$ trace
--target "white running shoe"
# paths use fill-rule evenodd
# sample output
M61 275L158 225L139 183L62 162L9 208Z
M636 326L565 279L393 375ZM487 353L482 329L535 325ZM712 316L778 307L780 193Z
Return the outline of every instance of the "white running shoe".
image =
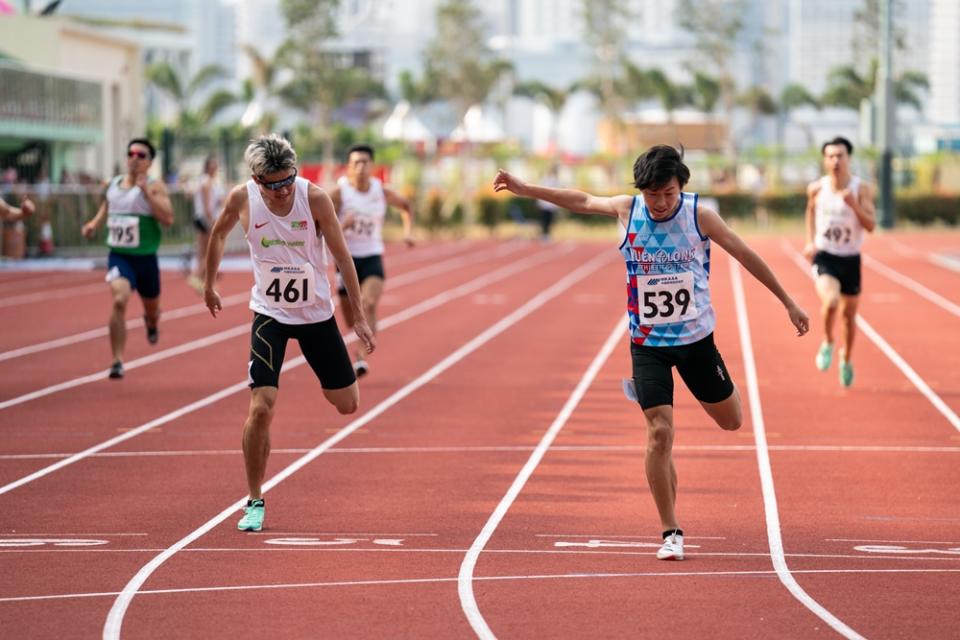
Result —
M664 539L663 544L655 556L661 560L684 560L683 541L683 534L672 533Z

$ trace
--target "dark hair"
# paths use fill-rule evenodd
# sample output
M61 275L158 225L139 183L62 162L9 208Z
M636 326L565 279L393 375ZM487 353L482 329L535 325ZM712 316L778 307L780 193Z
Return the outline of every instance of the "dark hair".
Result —
M854 149L852 144L846 137L838 136L824 143L821 148L821 154L824 155L827 146L836 145L842 145L846 147L848 155L852 155Z
M363 143L359 143L351 146L347 151L346 158L348 161L353 152L361 152L366 153L370 156L371 161L374 160L374 150L372 146L368 144Z
M127 149L129 151L131 147L135 144L139 144L144 146L148 148L151 161L156 157L156 150L154 146L148 139L144 138L134 138L129 141Z
M639 156L635 161L633 171L635 187L639 190L662 187L673 178L677 179L681 190L689 180L690 176L689 168L683 163L683 145L678 149L668 145L655 145Z

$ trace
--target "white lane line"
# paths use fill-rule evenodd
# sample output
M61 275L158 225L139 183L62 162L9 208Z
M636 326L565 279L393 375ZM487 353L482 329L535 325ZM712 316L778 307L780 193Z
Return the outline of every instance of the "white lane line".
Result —
M187 353L192 353L198 350L230 339L248 334L250 330L249 324L242 324L229 329L194 340L124 363L124 371L129 371ZM102 369L97 372L62 382L18 396L0 402L0 410L2 410L63 391L75 388L83 385L106 380L109 369Z
M865 318L862 313L858 313L856 320L858 328L886 355L928 400L947 420L960 433L960 418L929 386L923 379L905 360L869 323ZM812 278L808 265L802 256L785 241L781 244L781 248L802 271Z
M392 394L362 416L353 421L305 455L287 466L263 485L263 493L267 492L358 429L367 424L414 392L523 319L609 261L608 254L604 252L568 274L456 350L417 378ZM245 502L245 498L236 501L216 516L157 556L141 569L128 583L111 608L103 629L103 638L107 640L118 639L125 614L133 598L149 576L167 560L193 541L199 538L236 513Z
M458 446L454 447L390 447L332 448L328 454L377 454L386 453L407 454L438 453L529 452L534 450L534 446ZM924 453L960 453L960 447L908 446L810 445L772 445L767 448L772 451L789 452L807 452ZM91 457L123 458L128 457L158 457L242 455L242 449L226 449L222 450L171 450L104 452L95 454ZM645 447L639 445L607 446L589 446L562 445L552 447L553 452L629 452L644 451ZM753 452L757 448L753 445L676 445L673 451ZM74 455L70 453L45 453L41 454L1 454L0 460L59 459ZM288 455L301 454L311 450L307 448L280 448L271 450L271 454Z
M457 581L454 577L435 578L366 580L249 585L237 585L146 590L140 591L140 595L165 595L207 592L224 592L258 590L296 589L332 587L381 586L450 583ZM748 571L678 571L623 573L585 573L491 576L475 577L476 581L516 581L529 580L643 578L684 577L741 577L774 576L775 572L768 570ZM796 571L805 574L875 574L898 573L957 573L960 569L814 569ZM109 597L116 597L121 592L88 592L80 593L9 597L0 598L0 602L17 602Z
M591 534L534 534L535 537L556 538L583 538L606 539L652 539L658 541L658 548L662 543L662 536L656 536L619 535ZM694 540L726 540L726 537L703 536L685 536L685 540L693 541Z
M831 538L828 538L827 541L838 542L866 542L889 543L918 544L932 544L955 545L960 544L960 542L940 541L918 540L892 540L870 539Z
M498 247L493 253L482 252L475 255L461 256L413 272L404 273L391 279L390 290L413 283L433 274L438 269L448 270L493 257L501 257L522 249L524 245L508 243ZM108 332L107 326L15 349L0 353L0 361L19 357L106 336ZM162 322L190 316L210 313L203 304L192 304L169 311L162 314ZM249 298L249 290L224 297L222 303L225 308L235 304L248 302ZM128 330L144 326L142 318L127 320L126 326Z
M546 453L548 449L570 417L603 365L625 333L627 324L624 319L619 321L588 368L563 407L489 518L462 561L458 578L458 591L462 609L475 634L480 638L491 639L496 637L481 614L473 590L474 571L478 558L494 532Z
M244 380L167 414L84 450L8 484L0 487L0 495L102 451L137 436L158 426L165 424L209 405L240 391L248 388L248 382ZM397 313L387 317L378 323L381 331L456 299L545 261L570 253L572 246L569 250L557 253L544 251L515 262L463 284L438 294ZM303 355L283 363L282 372L287 371L300 366L306 362ZM356 335L351 333L343 338L348 345L356 340Z
M150 355L124 363L124 369L128 371L205 347L236 337L249 333L250 323L243 323L226 330L166 349ZM103 369L94 373L59 383L0 402L0 410L4 409L53 394L87 384L105 380L109 369ZM406 285L431 274L423 272L419 277L406 280ZM239 300L248 300L249 294L241 294L233 297ZM201 305L202 311L207 311L206 307Z
M822 445L770 445L768 450L782 452L846 452L869 453L960 453L960 446L898 446ZM513 452L524 453L534 451L534 446L458 446L454 447L382 447L334 448L328 451L329 454L396 454ZM242 449L213 450L173 450L100 452L90 456L108 458L222 456L242 456ZM634 452L645 451L646 447L640 445L604 446L589 446L562 445L552 447L550 451L573 453ZM676 453L687 451L752 452L757 448L753 445L677 445L672 449ZM72 453L42 453L38 454L0 454L0 460L60 459L70 457ZM271 450L271 455L290 455L303 454L311 449L305 448L280 448Z
M862 639L863 637L808 595L797 582L787 565L784 553L775 488L767 443L749 321L740 267L733 257L728 256L735 302L744 367L760 477L770 555L779 580L795 598L838 633L849 639Z
M891 280L897 283L954 315L960 318L960 306L947 299L919 282L887 266L869 255L862 255L864 264Z
M74 296L85 295L89 293L102 292L106 295L110 291L103 283L97 284L71 287L49 291L45 291L21 295L0 299L0 308L61 299Z

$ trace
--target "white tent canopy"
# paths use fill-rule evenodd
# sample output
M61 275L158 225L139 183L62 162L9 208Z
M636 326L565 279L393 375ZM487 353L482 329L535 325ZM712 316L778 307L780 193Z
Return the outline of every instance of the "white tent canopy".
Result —
M435 135L430 131L413 111L409 101L399 101L384 123L382 133L384 138L390 140L400 140L408 142L435 142Z
M474 142L496 142L504 139L505 135L502 127L497 123L489 112L480 105L473 105L467 111L460 125L451 133L450 138L457 142L465 141Z

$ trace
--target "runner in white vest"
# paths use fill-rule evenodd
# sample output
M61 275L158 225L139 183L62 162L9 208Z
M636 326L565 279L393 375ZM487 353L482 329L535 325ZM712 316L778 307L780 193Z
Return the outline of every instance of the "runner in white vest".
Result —
M712 210L699 204L698 195L682 191L691 176L680 151L667 145L655 145L636 159L634 166L634 184L641 194L600 197L576 190L529 184L501 169L494 181L494 191L508 190L520 196L551 202L572 212L609 216L618 220L624 236L619 248L626 265L627 305L633 378L623 382L627 397L641 406L647 425L646 476L661 520L663 543L656 555L661 560L683 560L683 534L676 515L677 475L671 455L674 435L673 404L673 366L709 416L724 430L738 430L742 421L741 398L714 343L715 317L709 291L711 241L726 250L781 301L799 337L807 331L809 319L784 290L767 264Z
M288 339L297 338L302 352L321 384L325 398L342 414L354 413L359 406L359 389L347 350L337 327L326 271L325 245L329 249L343 276L357 336L368 351L373 352L376 342L363 313L359 283L331 200L325 191L297 175L296 153L287 141L276 134L260 137L249 145L244 156L252 173L250 181L233 189L211 231L206 260L204 299L214 318L223 306L214 285L228 234L239 221L246 235L255 269L250 305L254 313L248 371L252 397L242 439L249 493L248 502L238 526L240 530L260 531L264 517L263 483L270 446L269 430L278 393L279 377Z
M206 247L209 240L209 233L216 218L223 206L224 194L224 187L218 182L217 177L219 164L215 155L209 155L204 162L204 170L199 180L193 199L193 219L197 240L195 255L195 262L192 266L192 270L187 279L188 285L202 295L205 264Z
M412 226L413 216L409 202L390 188L384 186L379 179L371 176L374 154L373 148L365 144L356 144L347 151L347 174L340 178L330 194L342 225L346 242L351 254L361 287L366 317L375 334L377 329L377 307L383 291L385 276L383 261L384 246L382 232L388 204L400 210L403 224L404 240L408 247L413 247ZM358 377L365 375L369 369L363 345L358 345L354 367ZM344 318L349 327L353 325L353 319L348 305L343 305ZM342 300L346 298L347 292L338 273L338 292Z
M5 222L16 222L30 217L35 211L35 204L29 198L25 197L21 201L21 207L10 205L0 198L0 221Z
M861 249L865 232L872 232L876 225L874 203L874 187L851 174L849 167L853 146L847 138L837 137L821 146L826 175L808 185L807 191L805 256L813 262L816 290L821 301L821 316L824 335L815 359L817 368L826 372L832 361L834 346L834 324L838 313L843 318L841 326L843 343L838 366L840 383L847 388L853 383L854 373L851 357L856 327L856 318L861 285Z
M161 226L170 227L174 219L172 206L164 182L148 178L148 173L157 152L149 140L138 138L128 142L127 157L127 173L113 178L106 191L104 201L94 218L83 226L82 233L88 239L93 237L98 227L105 221L107 225L108 265L107 281L111 289L113 304L109 325L109 332L113 363L109 372L109 378L120 379L125 374L122 365L126 339L126 307L132 291L137 291L142 301L148 342L155 345L158 340L158 324L160 313L160 276L157 251L161 241Z

